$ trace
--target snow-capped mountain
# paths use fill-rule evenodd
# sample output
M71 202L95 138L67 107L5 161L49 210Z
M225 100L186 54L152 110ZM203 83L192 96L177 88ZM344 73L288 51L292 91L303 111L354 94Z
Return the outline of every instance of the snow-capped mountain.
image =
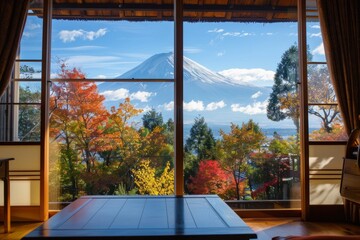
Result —
M198 63L188 58L184 57L184 113L185 121L191 121L200 114L206 118L209 122L213 120L220 119L230 122L236 120L240 115L249 114L248 118L256 118L257 115L262 118L266 116L264 111L266 107L266 101L271 90L270 88L235 84L228 78L220 74L210 70ZM173 117L174 83L170 82L131 82L131 79L174 79L174 57L172 53L161 53L152 56L134 68L115 78L118 79L129 79L129 82L105 82L99 85L99 92L104 95L108 106L114 106L123 101L124 97L130 97L134 105L138 108L146 109L153 108L163 113L164 119L168 117Z
M170 52L168 53L163 53L157 54L152 56L136 67L118 77L118 79L145 78L161 79L168 78L174 78L174 54ZM214 83L231 84L232 86L231 80L218 73L212 71L198 63L184 56L184 81L199 81L205 83Z

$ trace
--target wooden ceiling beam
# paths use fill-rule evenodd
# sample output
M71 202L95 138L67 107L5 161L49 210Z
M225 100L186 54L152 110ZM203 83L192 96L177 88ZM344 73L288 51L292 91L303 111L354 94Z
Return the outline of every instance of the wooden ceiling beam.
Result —
M54 11L59 10L110 10L133 11L173 11L173 4L154 4L118 3L55 3L54 1L53 8ZM285 13L297 13L297 6L279 6L265 5L261 6L257 5L241 5L233 4L229 5L207 4L184 4L184 11L203 12L229 12L233 13L240 12L262 12ZM37 8L36 4L32 4L31 8Z

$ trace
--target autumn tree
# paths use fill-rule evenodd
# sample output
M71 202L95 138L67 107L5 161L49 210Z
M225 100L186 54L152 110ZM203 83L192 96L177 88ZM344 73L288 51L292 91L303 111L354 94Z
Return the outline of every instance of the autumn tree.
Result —
M348 136L343 125L339 122L338 121L334 121L331 125L331 132L327 132L324 127L321 128L317 130L313 130L310 134L309 132L309 137L311 140L332 141L336 141L334 140L341 141L346 141L348 140Z
M230 132L226 133L222 130L220 131L221 139L217 143L217 148L219 153L219 157L222 165L224 169L228 172L232 174L236 189L236 197L239 201L241 197L244 197L244 193L240 191L240 186L241 182L246 181L251 167L249 163L249 155L254 152L259 151L261 146L265 139L265 137L260 128L253 120L250 120L246 123L242 123L241 128L237 125L232 123Z
M168 162L173 163L173 154L174 132L174 123L171 118L165 123L163 122L163 118L161 113L155 111L155 109L151 109L151 110L144 114L142 118L143 124L143 128L140 132L143 137L142 143L142 147L143 153L141 157L151 159L152 165L157 168L157 171L162 171L165 166Z
M82 152L83 159L86 165L86 171L90 172L95 163L94 163L97 152L104 150L109 146L102 141L107 137L104 134L104 127L107 122L108 115L109 115L103 103L106 98L98 93L97 85L94 82L80 81L71 81L66 83L66 90L70 95L68 99L67 105L69 112L68 118L71 119L70 127L73 134L72 136L75 140L77 149ZM62 65L61 71L59 75L60 78L75 79L84 79L85 75L78 68L66 69L65 65Z
M215 140L213 136L212 130L208 127L205 121L204 117L196 117L193 125L190 130L190 135L187 139L185 145L185 150L184 163L185 167L184 170L185 190L188 191L187 186L191 176L195 176L196 174L201 160L215 159Z
M174 169L170 169L170 163L168 162L162 173L159 175L156 174L156 169L150 166L150 160L141 160L138 164L132 171L134 175L136 188L138 189L139 194L160 195L167 195L174 194Z
M219 161L215 160L205 160L200 162L198 171L195 176L191 176L187 187L191 193L196 194L217 194L222 195L226 193L229 188L234 187L231 174L223 170Z
M157 171L162 171L169 161L173 166L173 146L166 142L167 139L164 133L164 127L157 126L151 132L145 131L140 130L140 135L142 136L141 147L141 158L143 158L151 160L152 166L159 170Z
M111 107L110 111L109 120L106 125L105 130L108 137L108 142L112 147L105 151L99 153L102 158L111 171L117 173L118 177L118 181L114 183L123 184L128 192L134 187L133 182L131 168L132 170L141 157L142 137L137 129L136 123L132 119L140 114L143 110L135 108L130 102L130 98L126 98L118 107Z
M282 56L280 63L278 64L274 78L274 83L267 108L267 117L274 121L280 121L288 118L292 119L297 130L298 133L299 129L299 119L300 115L299 106L299 98L298 85L299 81L298 70L298 49L296 45L292 45ZM329 103L335 103L336 99L335 92L329 78L327 67L322 67L310 65L308 68L308 99L310 103L324 103L326 104L315 106L310 104L308 112L313 115L321 119L322 126L328 134L332 131L332 125L338 120L339 114L339 109L334 105L326 105ZM312 61L312 54L307 50L307 57L308 61Z
M78 187L79 175L90 175L96 168L96 156L99 151L103 151L111 146L105 142L106 136L104 132L104 127L107 122L108 112L103 105L104 97L98 94L96 83L81 81L81 79L85 79L85 74L76 68L69 68L64 62L60 62L60 70L57 77L64 79L80 79L77 81L65 81L52 84L52 94L50 100L50 131L51 137L59 142L60 150L60 159L63 173L62 178L66 174L70 175L71 188L73 192L73 197L77 195L76 192ZM86 172L79 174L78 170L83 162L85 165ZM91 184L86 185L92 190Z
M281 136L275 135L269 143L268 150L252 154L251 158L254 171L251 177L253 184L257 186L256 189L252 189L252 197L255 199L264 199L268 200L273 199L289 199L288 195L290 191L284 191L285 185L289 189L291 184L297 181L291 173L290 169L292 166L293 174L299 166L294 165L299 163L298 153L299 151L299 146L296 142L295 138L283 139ZM286 182L287 186L283 180L287 178Z
M319 118L322 123L322 127L326 133L331 133L333 129L332 125L338 123L340 119L340 112L337 105L329 105L332 103L337 103L335 91L331 82L329 73L327 67L315 66L311 66L308 70L308 97L310 103L325 103L325 105L320 105L316 106L312 105L309 106L309 113Z

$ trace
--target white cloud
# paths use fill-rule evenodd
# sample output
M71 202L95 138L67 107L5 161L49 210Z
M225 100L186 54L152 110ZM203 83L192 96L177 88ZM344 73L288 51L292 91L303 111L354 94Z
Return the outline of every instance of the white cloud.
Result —
M29 22L31 23L26 24L25 28L23 32L23 36L26 37L33 37L37 35L37 31L34 30L42 28L40 27L42 26L38 23L33 23Z
M184 48L184 52L186 53L193 54L202 52L202 50L198 48L194 48L188 47L189 48Z
M122 61L122 58L118 56L105 56L85 55L77 55L73 56L70 56L70 57L66 59L66 63L70 66L74 66L79 67L83 69L88 68L102 68L100 69L108 68L112 66L118 70L120 65L121 66L125 64L139 64L139 62L135 61Z
M105 75L99 74L101 75L98 75L94 78L101 79L105 79L108 77Z
M25 26L30 30L32 30L41 28L41 25L39 24L31 23L28 25Z
M105 47L101 46L97 46L89 45L87 46L81 46L73 47L57 48L52 48L52 50L61 51L83 51L90 50L105 49Z
M321 32L317 32L319 33L312 33L310 36L310 38L315 37L320 37L321 38L322 37Z
M219 33L224 32L224 29L220 29L214 28L216 29L208 30L209 33Z
M207 103L206 110L209 111L213 111L218 109L223 108L226 106L225 102L222 100L218 102L212 102L208 104Z
M137 91L137 92L130 94L130 98L133 100L138 100L142 102L148 102L150 97L156 95L156 93L149 92L143 91Z
M259 35L266 36L272 36L276 34L272 32L265 32L267 33L262 33Z
M320 25L312 25L311 28L316 29L320 29Z
M74 30L70 31L66 30L63 30L59 32L59 37L64 43L69 42L75 41L76 39L77 38L83 36L83 30Z
M107 101L115 101L127 98L128 96L129 98L129 90L127 89L121 88L113 91L111 90L106 91L99 93L102 95L106 98Z
M141 108L143 112L148 112L152 110L153 108L147 105L146 106Z
M251 96L252 99L256 99L262 95L262 93L263 92L259 91L257 92Z
M191 101L187 103L185 101L183 104L183 109L186 111L203 111L205 109L204 106L203 102L201 101L197 101L191 100Z
M250 104L246 106L242 106L239 104L232 104L231 107L232 111L235 112L241 112L249 115L262 114L266 114L266 109L268 104L268 100L266 100L262 102L256 102L252 104Z
M225 55L225 51L221 51L223 52L219 52L218 51L217 56L220 57Z
M69 64L75 64L79 65L79 63L83 65L83 63L93 63L106 62L110 62L117 61L121 59L120 57L112 56L104 56L86 55L74 55L76 56L72 56L65 60Z
M225 102L222 100L218 102L212 102L206 105L206 108L204 105L203 101L196 101L192 100L189 102L184 102L183 105L183 110L191 112L192 111L212 111L223 108L226 106ZM163 105L159 105L158 108L162 108L166 110L167 111L173 111L174 109L174 103L172 100L171 102L162 104Z
M60 77L59 76L58 73L51 73L50 76L51 79L55 79Z
M219 73L224 76L228 77L229 79L233 81L234 84L244 84L265 85L272 85L275 72L270 70L260 69L262 68L245 69L233 68L235 69L231 69L220 71Z
M163 107L166 111L170 111L174 110L174 101L172 101L168 103L164 103L163 105L158 106L159 108Z
M138 100L142 102L148 102L150 97L156 95L156 93L142 91L138 91L133 93L130 93L128 89L121 88L116 90L110 90L99 93L102 95L106 98L106 101L115 101L124 99L128 97L133 100Z
M238 32L227 32L222 35L224 36L238 36L242 33Z
M314 55L318 54L319 55L325 55L325 52L323 43L322 42L319 46L314 49L311 53Z
M102 28L95 32L93 31L85 32L85 38L88 40L93 40L100 37L104 36L107 32L107 29L106 28Z
M64 43L71 42L75 41L77 38L81 38L85 40L90 40L90 41L103 36L107 33L107 29L106 28L102 28L96 31L86 31L81 29L77 30L63 30L59 32L59 37Z
M33 36L33 34L29 32L25 31L24 31L22 35L25 37L29 37Z
M221 34L224 36L240 37L252 36L256 34L252 33L250 33L246 32L242 31L244 32L228 32Z

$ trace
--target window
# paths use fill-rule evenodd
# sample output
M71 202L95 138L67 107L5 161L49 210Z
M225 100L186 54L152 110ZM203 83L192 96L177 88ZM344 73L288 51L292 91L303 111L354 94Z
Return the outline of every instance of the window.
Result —
M52 71L50 105L51 162L50 167L51 209L56 209L82 195L91 194L173 194L174 122L174 89L173 22L139 22L87 20L83 21L56 19L56 13L53 20L52 45ZM297 69L295 64L289 67L292 74L285 84L291 83L293 87L280 98L273 92L274 77L283 54L290 58L295 58L297 24L293 22L283 23L197 23L184 23L184 104L185 194L219 194L226 200L236 200L233 204L247 208L273 208L277 206L288 208L299 208L300 196L298 133L299 120L298 109ZM217 175L213 182L200 174ZM280 104L287 105L288 109L281 109Z
M19 48L10 85L0 101L1 121L0 141L7 142L40 142L40 118L41 90L42 36L42 21L39 17L34 15L30 9L26 23L22 39Z
M50 156L50 209L57 209L83 195L103 194L108 195L141 194L161 195L174 194L174 121L174 83L173 22L138 22L89 20L85 21L53 19L52 46L52 71L50 102Z
M340 111L337 102L334 89L332 84L327 66L320 28L320 25L317 18L316 20L313 15L307 23L307 35L308 51L307 55L308 69L308 97L309 119L309 141L343 141L347 140L347 136L343 126Z
M299 173L300 163L298 143L299 139L299 108L297 82L297 22L273 23L257 23L237 22L207 23L200 22L196 23L184 23L184 109L185 149L185 188L188 194L218 194L235 208L260 209L280 207L284 208L300 208L300 184ZM279 92L286 85L292 85L286 92ZM284 66L288 59L292 64ZM286 77L284 71L292 73Z

